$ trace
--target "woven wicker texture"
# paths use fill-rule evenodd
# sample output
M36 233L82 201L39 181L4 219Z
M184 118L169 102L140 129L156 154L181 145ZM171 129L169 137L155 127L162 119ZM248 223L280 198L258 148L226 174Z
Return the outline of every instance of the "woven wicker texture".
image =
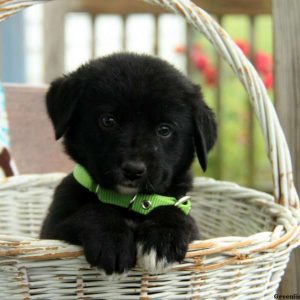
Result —
M10 16L34 4L40 3L48 1L49 0L4 0L0 0L0 22L6 19Z
M152 0L147 2L162 5L173 11L181 14L195 27L206 36L229 64L248 92L263 132L267 150L272 166L274 186L274 197L258 191L241 187L233 183L197 178L193 193L193 213L204 239L190 244L184 263L176 266L167 274L155 275L147 274L137 267L121 280L109 282L98 270L89 267L82 255L81 248L58 241L40 240L36 239L54 188L62 178L61 174L36 175L15 177L0 183L0 299L159 299L273 299L277 288L289 258L291 250L299 245L300 227L299 200L293 184L291 161L289 151L275 111L263 85L255 70L228 36L205 12L187 0ZM4 1L21 3L25 1Z

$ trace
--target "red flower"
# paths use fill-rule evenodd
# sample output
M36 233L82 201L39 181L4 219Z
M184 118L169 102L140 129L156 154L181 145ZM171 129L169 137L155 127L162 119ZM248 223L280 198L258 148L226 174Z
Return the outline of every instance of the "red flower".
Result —
M211 86L216 84L217 82L217 72L215 68L211 66L209 66L204 70L204 74L206 81L207 85Z
M249 56L250 50L249 44L245 41L239 40L237 40L235 41L238 46L246 56Z
M269 55L262 52L257 52L255 56L255 65L259 73L266 75L272 72L272 57Z
M273 87L273 75L270 71L270 73L266 74L263 79L265 85L267 89L272 89Z
M178 54L184 54L186 51L186 47L182 45L178 45L180 46L175 47L175 52Z
M208 59L205 55L201 54L198 54L194 59L194 63L197 69L200 69L198 70L203 71L207 69L209 63Z
M204 71L207 67L209 63L209 61L208 57L204 54L203 53L199 45L193 45L193 46L191 49L191 59L196 68L201 71Z

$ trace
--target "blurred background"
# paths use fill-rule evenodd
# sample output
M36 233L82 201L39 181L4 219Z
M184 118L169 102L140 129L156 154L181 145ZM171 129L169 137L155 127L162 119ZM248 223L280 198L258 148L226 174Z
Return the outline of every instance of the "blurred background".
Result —
M164 58L181 70L201 86L206 100L216 113L219 125L219 136L217 144L210 155L208 171L203 175L195 162L194 166L196 174L235 182L267 191L271 191L272 182L271 173L261 134L251 109L248 98L242 86L229 67L223 63L207 40L188 25L182 17L170 14L157 7L134 0L95 1L89 0L79 1L60 0L41 5L36 5L11 17L0 25L0 81L33 85L46 84L59 75L73 70L89 59L121 51L148 53ZM240 5L222 5L208 1L195 1L212 14L231 36L244 53L255 65L271 96L273 91L272 15L270 1L236 1Z

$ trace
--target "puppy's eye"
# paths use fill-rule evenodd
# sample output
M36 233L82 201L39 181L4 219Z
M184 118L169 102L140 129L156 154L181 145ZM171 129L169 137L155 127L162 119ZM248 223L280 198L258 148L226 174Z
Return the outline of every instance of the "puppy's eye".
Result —
M111 128L113 128L117 126L117 123L115 119L112 115L102 115L99 120L100 126L108 129Z
M173 130L171 126L167 124L161 124L156 128L156 132L158 136L165 138L167 138L171 136L173 132Z

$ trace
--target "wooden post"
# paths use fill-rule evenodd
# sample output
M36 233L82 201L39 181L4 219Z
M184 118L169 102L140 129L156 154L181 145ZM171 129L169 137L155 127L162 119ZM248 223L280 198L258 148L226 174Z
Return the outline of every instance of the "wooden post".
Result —
M274 31L275 61L275 94L276 108L283 128L285 132L292 156L295 179L295 183L298 193L300 192L300 83L300 21L299 17L300 11L300 0L273 0ZM300 294L300 251L298 248L292 255L283 281L280 288L280 295Z
M65 14L67 10L66 8L67 4L66 0L61 0L59 1L51 1L44 5L44 63L44 81L48 83L57 77L61 75L64 71L64 50L65 46L64 33L65 28L64 23Z

